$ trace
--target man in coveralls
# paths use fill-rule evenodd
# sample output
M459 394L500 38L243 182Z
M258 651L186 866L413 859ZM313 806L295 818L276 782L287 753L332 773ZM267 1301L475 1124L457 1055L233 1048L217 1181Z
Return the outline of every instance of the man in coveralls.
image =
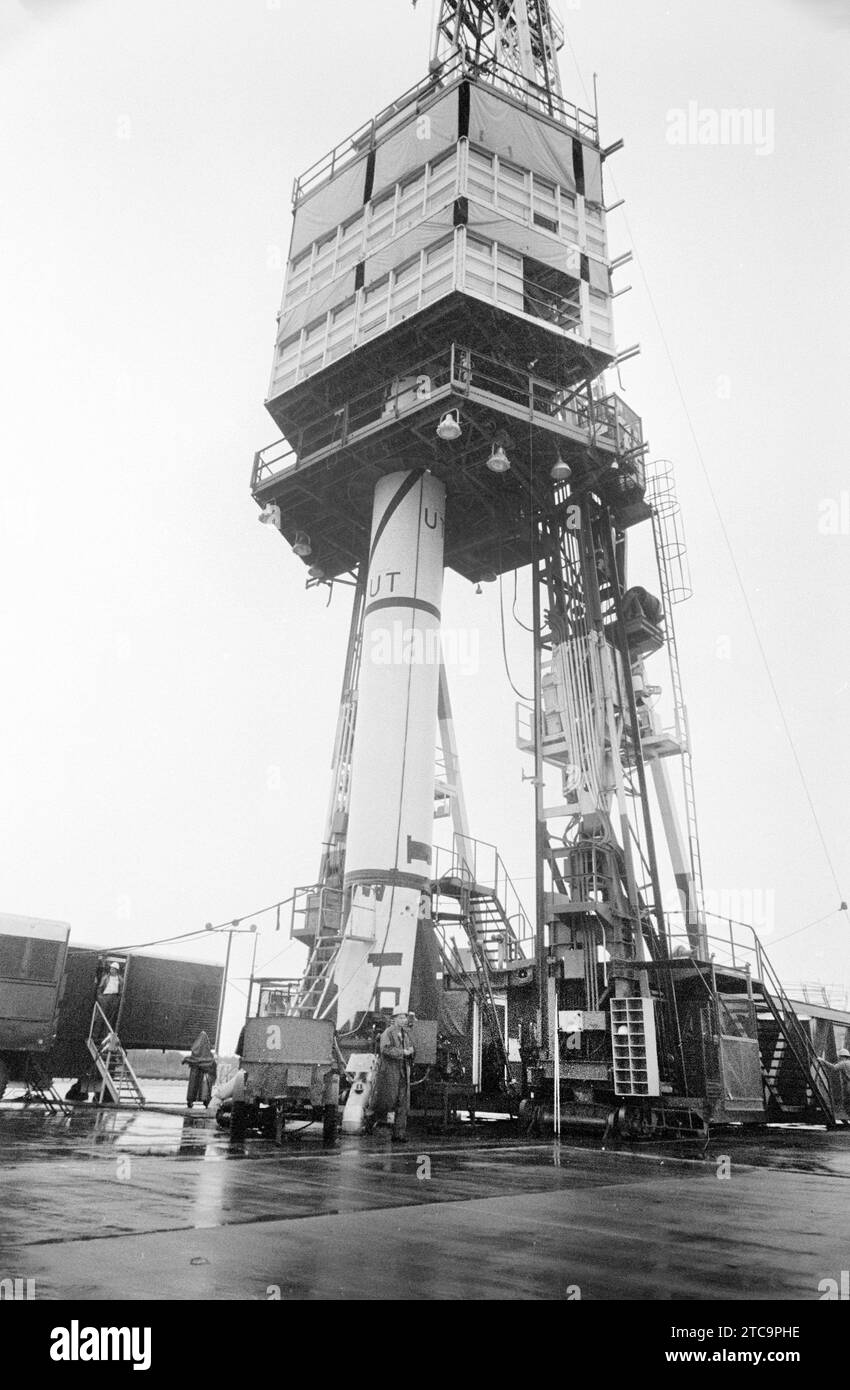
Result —
M410 1028L410 1017L406 1011L397 1009L390 1024L380 1037L378 1066L364 1122L364 1131L371 1134L379 1118L384 1120L390 1110L394 1112L392 1140L399 1143L407 1142L406 1128L410 1097L410 1075L415 1053Z

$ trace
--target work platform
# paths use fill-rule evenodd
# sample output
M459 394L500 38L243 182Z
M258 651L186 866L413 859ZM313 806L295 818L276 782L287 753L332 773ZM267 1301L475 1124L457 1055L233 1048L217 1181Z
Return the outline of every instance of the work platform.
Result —
M304 562L330 579L355 568L367 550L374 485L382 475L406 468L427 467L447 488L445 562L474 583L531 563L536 519L551 507L551 469L558 456L571 467L576 488L594 487L608 502L623 528L649 518L644 463L645 446L640 418L617 394L597 398L585 383L568 389L534 371L521 371L489 354L453 342L433 355L412 357L401 375L384 364L381 383L351 398L342 397L331 410L319 386L304 389L297 408L288 396L283 424L287 436L256 453L251 486L257 501L280 506L282 533L292 545L300 532L309 535L311 548ZM493 439L500 432L511 459L511 469L496 481L484 465ZM454 409L461 424L457 441L440 439L435 432L441 419Z

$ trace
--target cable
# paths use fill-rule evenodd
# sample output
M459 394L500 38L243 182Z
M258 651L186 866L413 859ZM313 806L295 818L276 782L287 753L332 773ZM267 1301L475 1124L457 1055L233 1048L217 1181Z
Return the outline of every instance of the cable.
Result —
M267 912L275 910L279 913L279 908L292 902L296 895L292 893L290 897L260 909L215 925L211 925L188 932L144 943L127 943L97 948L99 952L107 954L111 951L126 951L146 949L155 946L206 936L213 932L235 927L252 917L260 916Z
M499 579L500 614L501 637L503 660L508 681L515 695L524 702L530 702L533 697L524 695L518 690L512 679L509 667L506 644L502 574L500 572Z
M98 953L107 954L112 951L125 951L145 949L151 947L208 935L206 929L197 929L193 931L145 943L134 943L130 945L124 944L105 947L97 947Z
M787 940L820 924L839 912L848 910L846 904L842 902L839 908L834 909L823 916L779 938L777 938L769 943L772 949L776 945Z
M842 905L837 911L844 911L850 923L850 914L826 839L792 735L772 672L743 579L710 477L671 351L626 212L622 216L633 249L635 262L640 272L652 313L655 319L700 467L730 559L773 697L825 857L833 883ZM590 99L575 52L565 26L565 35L586 99ZM619 193L613 176L611 180L614 192Z
M513 573L514 579L514 593L512 605L512 614L516 622L521 629L530 634L534 635L534 628L524 624L517 614L516 609L518 594L518 573L515 566Z
M238 925L252 917L260 916L267 912L276 910L294 901L296 895L292 893L289 897L252 912L246 913L239 917L228 920L204 929L216 931L229 927Z

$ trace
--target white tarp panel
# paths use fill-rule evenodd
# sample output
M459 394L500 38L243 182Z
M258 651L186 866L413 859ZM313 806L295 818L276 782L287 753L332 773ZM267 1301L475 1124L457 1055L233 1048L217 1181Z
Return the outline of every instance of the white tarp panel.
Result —
M580 254L578 246L565 243L536 229L510 220L488 208L470 201L469 206L468 224L471 230L493 241L578 278L580 271Z
M406 173L414 172L458 142L458 120L459 100L457 86L436 101L424 107L403 126L377 145L374 182L374 193L378 194L400 181Z
M355 213L364 205L366 170L366 160L364 156L348 166L328 183L323 185L296 208L290 252L290 259L296 256L305 248Z
M544 175L571 191L575 191L573 168L572 135L564 128L559 128L545 120L537 118L492 91L486 91L472 83L471 93L469 140L521 166Z
M418 252L440 240L453 226L453 203L419 223L369 257L365 267L365 285L373 284L389 271L402 265Z
M279 340L287 338L309 323L325 315L328 310L355 294L355 272L351 270L327 284L286 313L281 315L279 322Z
M585 184L585 197L587 201L602 204L602 176L601 157L599 151L583 143L583 161Z
M589 281L591 288L602 291L607 294L611 293L610 276L608 268L604 263L593 259L589 259Z

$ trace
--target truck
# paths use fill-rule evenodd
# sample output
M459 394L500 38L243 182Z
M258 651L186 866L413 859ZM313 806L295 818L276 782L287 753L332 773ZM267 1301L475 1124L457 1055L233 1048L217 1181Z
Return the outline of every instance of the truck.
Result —
M0 1098L11 1081L39 1080L39 1058L50 1051L55 1041L70 927L64 922L0 913Z

